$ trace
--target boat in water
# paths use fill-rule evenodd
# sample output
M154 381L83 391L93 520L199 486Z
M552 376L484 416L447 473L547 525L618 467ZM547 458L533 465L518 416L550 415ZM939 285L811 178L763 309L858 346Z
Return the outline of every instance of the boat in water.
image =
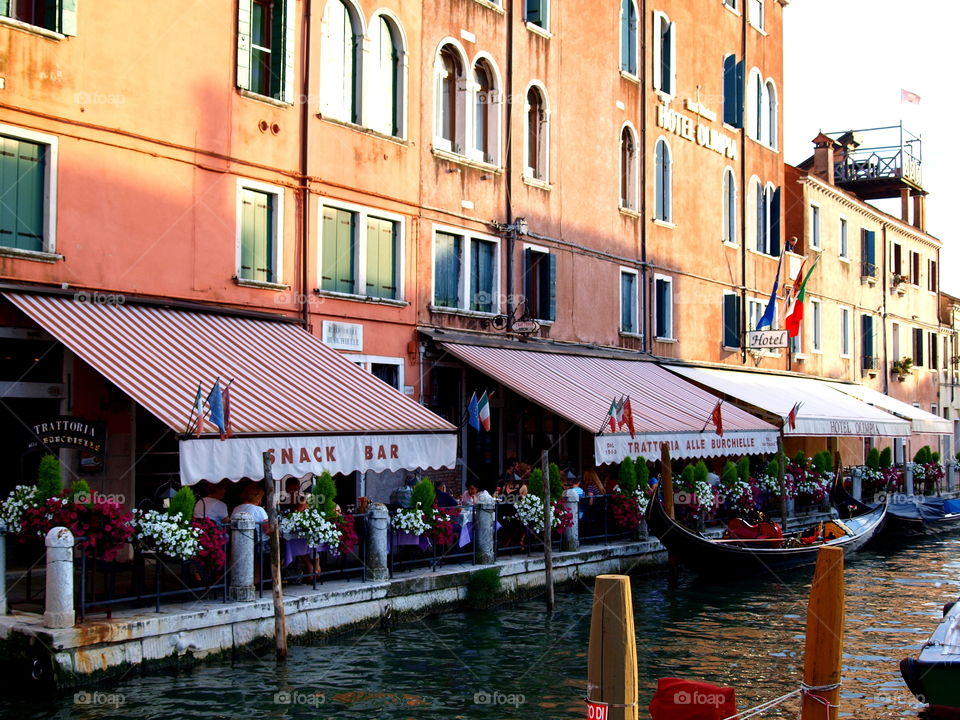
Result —
M894 494L890 496L891 500L910 500L903 502L890 502L883 532L885 536L925 535L960 530L960 499L947 499L931 496L907 496ZM867 512L876 506L868 505L854 498L838 481L832 491L832 501L842 518Z
M945 606L943 620L921 648L918 656L903 659L900 663L900 671L908 687L918 700L930 706L931 714L938 715L960 716L960 602L953 602Z
M647 511L647 520L651 534L656 536L679 563L702 574L745 574L760 571L774 571L815 564L819 547L830 546L842 548L845 555L855 552L872 540L883 526L888 511L885 504L870 508L850 519L825 521L811 531L783 535L775 523L761 523L750 525L741 520L731 521L725 538L711 538L686 526L669 516L658 493L650 502Z

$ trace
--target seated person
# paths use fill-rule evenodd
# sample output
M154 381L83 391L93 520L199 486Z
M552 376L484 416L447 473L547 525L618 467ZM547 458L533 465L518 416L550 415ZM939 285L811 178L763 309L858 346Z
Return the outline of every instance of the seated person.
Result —
M214 483L203 481L202 491L204 496L198 499L194 507L193 516L197 518L209 518L220 524L226 521L230 514L227 505L222 501L226 491L226 482Z
M438 507L443 508L456 507L458 503L456 499L446 491L446 485L444 481L435 481L436 501Z
M467 506L474 505L482 501L492 501L493 497L485 490L480 490L476 480L472 480L467 482L467 489L461 497L461 504Z

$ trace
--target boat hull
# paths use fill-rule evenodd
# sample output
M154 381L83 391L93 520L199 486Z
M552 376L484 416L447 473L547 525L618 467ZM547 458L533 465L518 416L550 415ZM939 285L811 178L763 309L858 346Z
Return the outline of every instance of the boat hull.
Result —
M944 617L929 639L925 642L916 658L911 657L903 659L900 663L901 673L908 687L918 700L931 706L949 711L947 714L955 715L960 714L960 603L950 603L945 608Z

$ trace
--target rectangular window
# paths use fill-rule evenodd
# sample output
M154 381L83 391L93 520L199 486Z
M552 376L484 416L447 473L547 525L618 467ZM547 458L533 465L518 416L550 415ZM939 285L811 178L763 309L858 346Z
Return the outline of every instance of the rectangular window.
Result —
M917 367L922 367L924 364L924 345L923 330L916 327L913 331L913 365Z
M942 367L943 371L948 369L949 350L948 352L948 337L943 338Z
M849 257L848 222L846 218L841 217L839 221L839 257L843 259L848 259Z
M754 299L748 299L747 304L747 325L748 329L756 330L759 323L766 309L766 301ZM775 308L773 327L777 327L777 317Z
M533 319L552 321L556 319L556 255L548 251L536 248L528 247L524 251L526 313Z
M438 307L461 308L461 270L463 258L462 246L463 242L463 237L443 232L437 232L434 243L434 291L433 304Z
M725 292L723 296L723 347L728 348L741 348L741 298L739 294L729 292Z
M357 213L333 207L323 207L321 289L329 291L353 294L357 293L356 273Z
M549 30L549 0L525 0L525 7L524 20L545 30Z
M293 74L293 23L288 16L295 10L295 3L290 0L239 0L237 50L237 85L242 89L287 103L292 102Z
M76 35L77 14L77 0L0 0L0 16L6 17L30 25L66 35Z
M275 251L277 226L275 217L278 197L276 193L241 186L240 191L241 208L240 239L240 261L238 275L238 279L256 282L278 283Z
M388 299L399 299L399 264L398 260L399 238L399 223L386 219L369 216L367 220L366 265L365 287L367 296Z
M660 339L673 339L673 317L672 294L672 279L664 276L655 276L655 291L654 295L655 311L655 338Z
M749 20L752 25L758 29L763 30L765 26L764 9L764 0L750 0L750 9Z
M848 308L840 308L840 351L841 357L850 357L851 353L851 310Z
M821 210L819 206L815 205L810 205L810 227L811 249L821 250Z
M470 286L470 309L474 311L490 313L494 312L496 262L497 258L497 246L494 242L477 239L471 239Z
M671 22L663 12L655 11L653 17L653 51L652 68L654 89L668 95L676 95L676 23Z
M862 276L869 278L877 278L876 252L875 231L863 229L861 232L862 248Z
M936 369L939 365L939 360L938 353L939 349L937 335L933 332L928 332L929 365L930 369Z
M901 359L900 352L900 325L894 321L891 326L891 354L893 359L897 360Z
M744 61L737 61L735 55L729 55L724 58L723 65L723 122L732 127L741 128L743 121L744 93Z
M49 201L44 199L50 175L48 156L50 149L49 145L0 134L0 246L10 248L38 252L51 251L46 231Z
M863 370L877 370L877 358L875 352L875 345L874 318L869 315L861 315L861 347L862 359L861 366Z
M637 272L621 269L620 314L620 329L621 333L638 334L639 330L637 280Z
M818 300L811 300L811 316L812 338L812 351L817 353L822 352L822 303Z
M891 253L891 264L892 272L896 275L903 276L905 272L903 264L903 259L902 246L898 243L894 242L890 244L892 248Z
M929 259L928 262L928 290L931 292L938 292L938 264L936 260Z
M910 270L910 283L915 286L920 286L920 272L921 260L919 252L911 251L910 254L911 265Z

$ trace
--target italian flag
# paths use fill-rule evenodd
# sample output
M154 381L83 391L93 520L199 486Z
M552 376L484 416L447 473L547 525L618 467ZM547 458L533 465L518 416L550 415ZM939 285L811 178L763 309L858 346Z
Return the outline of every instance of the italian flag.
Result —
M479 421L482 427L485 431L489 432L491 428L491 421L489 400L487 392L485 390L478 402L478 411Z
M787 314L783 325L787 329L789 337L798 337L804 314L805 287L820 258L819 254L803 279L798 292L792 295L787 310ZM799 282L802 272L802 266L800 273L798 273L797 279Z

